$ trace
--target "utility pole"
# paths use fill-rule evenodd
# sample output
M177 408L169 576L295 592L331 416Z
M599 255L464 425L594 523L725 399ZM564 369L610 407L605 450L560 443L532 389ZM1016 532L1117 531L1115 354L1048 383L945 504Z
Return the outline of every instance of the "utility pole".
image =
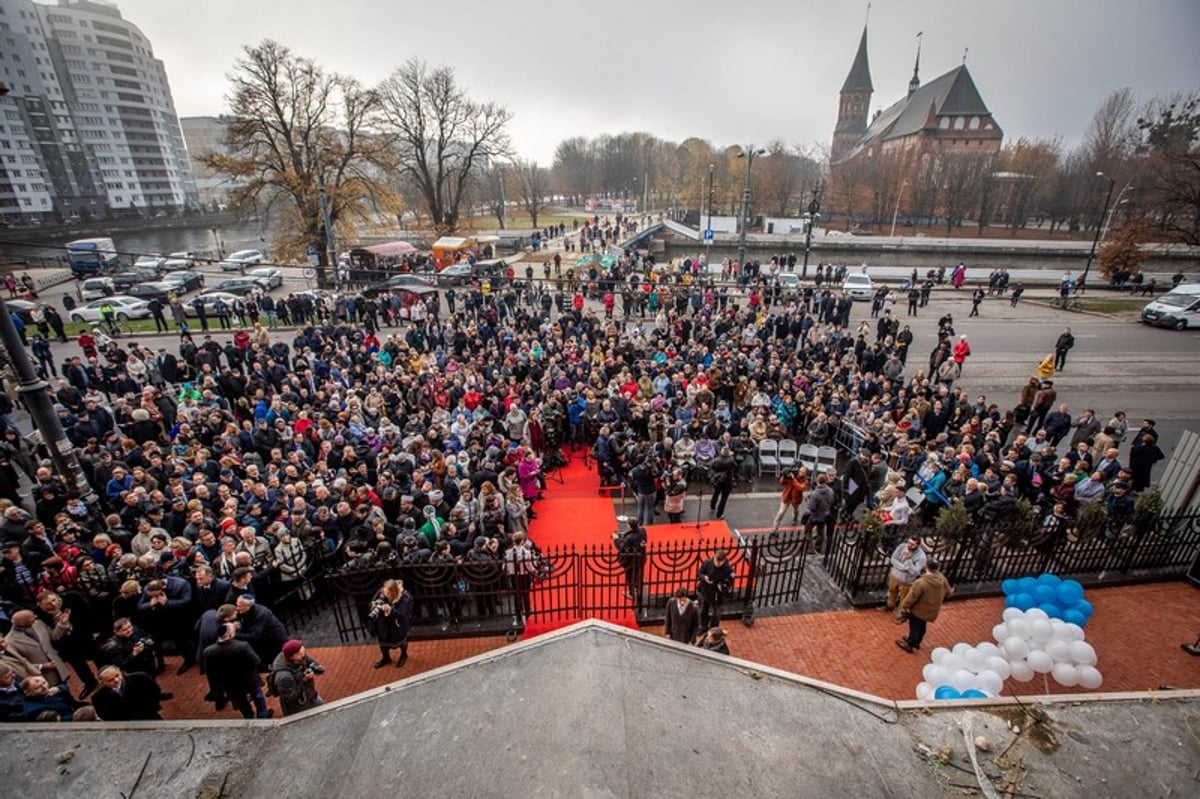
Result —
M9 354L19 384L18 393L24 398L33 422L48 450L56 473L64 486L77 492L91 512L98 512L99 499L82 469L76 456L75 447L67 437L53 406L49 391L49 384L37 376L5 303L0 303L0 338Z
M708 231L712 229L712 217L714 194L714 180L715 166L711 163L709 166L708 191L708 206L707 225L704 231ZM706 240L706 265L711 263L711 241Z
M801 277L806 280L812 237L812 231L819 218L820 198L822 191L822 186L819 181L813 190L806 217L805 232L805 250Z
M1097 172L1095 176L1107 179L1109 183L1105 201L1097 226L1096 232L1083 273L1080 279L1080 283L1086 287L1086 283L1101 235L1104 225L1104 221L1107 215L1113 192L1115 185L1115 178L1104 174L1103 172Z
M740 152L737 157L746 159L746 165L741 213L738 249L738 260L739 278L745 271L745 263L746 241L750 200L751 195L749 183L752 163L755 156L765 154L766 149L756 149L753 145Z
M338 261L334 231L332 225L326 190L322 174L318 173L318 191L320 207L325 231L328 264L333 271L335 284L340 290L341 284L341 274Z

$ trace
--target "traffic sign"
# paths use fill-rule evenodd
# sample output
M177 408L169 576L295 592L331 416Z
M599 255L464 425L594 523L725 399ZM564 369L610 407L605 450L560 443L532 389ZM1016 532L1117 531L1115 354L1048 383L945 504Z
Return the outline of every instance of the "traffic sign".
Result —
M704 241L708 243L712 243L714 239L714 231L711 229L706 229L704 232Z
M305 268L303 271L303 275L305 279L311 279L316 277L316 270L313 268Z

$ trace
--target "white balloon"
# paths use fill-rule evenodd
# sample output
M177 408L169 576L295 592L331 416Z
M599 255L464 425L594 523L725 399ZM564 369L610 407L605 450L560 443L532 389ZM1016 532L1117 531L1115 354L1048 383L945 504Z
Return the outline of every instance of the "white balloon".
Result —
M966 654L972 647L968 644L964 642L956 643L952 649L953 654L965 659Z
M1004 653L1010 662L1022 660L1029 654L1029 646L1025 639L1015 635L1010 637L1004 642L1003 649Z
M942 666L934 664L928 664L923 671L924 679L935 687L949 684L950 679L952 672Z
M1078 625L1071 623L1066 623L1065 625L1066 633L1069 641L1084 641L1086 636L1083 628Z
M1097 656L1093 647L1085 641L1074 641L1069 645L1070 655L1070 660L1079 665L1094 666L1097 662Z
M978 643L975 648L986 658L1002 654L1000 648L995 644L989 641Z
M1002 644L1009 636L1007 623L1002 623L995 625L992 629L992 636L998 644Z
M997 673L1003 681L1011 675L1011 666L1008 660L1001 655L994 655L988 657L986 661L986 670Z
M1077 668L1079 679L1078 684L1086 689L1093 690L1099 688L1102 683L1102 675L1094 666L1088 665L1082 665Z
M1033 641L1044 644L1052 639L1053 629L1048 620L1038 619L1031 622L1031 636Z
M950 685L960 692L976 687L975 682L975 675L965 669L959 669L952 674Z
M1028 620L1023 618L1019 619L1014 619L1006 622L1010 637L1014 636L1025 639L1031 638L1032 632L1031 625Z
M1025 683L1031 681L1035 675L1034 671L1023 659L1010 663L1011 672L1010 677L1019 682Z
M965 662L962 658L955 654L952 653L945 656L940 664L943 667L952 672L965 668Z
M1035 607L1025 611L1025 618L1030 621L1049 621L1049 615L1039 607Z
M977 674L985 668L986 660L986 656L978 648L972 647L965 653L964 658L968 670Z
M1024 611L1022 611L1018 608L1010 607L1004 610L1002 614L1002 620L1006 622L1011 620L1014 618L1020 618L1024 616Z
M1049 622L1054 632L1054 637L1060 637L1067 625L1067 623L1061 619L1055 618L1051 618Z
M1003 687L1003 678L995 672L990 670L984 670L978 674L977 681L979 688L989 694L989 696L998 696Z
M1052 670L1054 663L1053 659L1043 650L1039 649L1035 649L1030 651L1026 659L1028 664L1036 673L1043 674L1049 673Z
M935 688L927 682L921 682L916 687L916 696L918 700L925 701L929 701L934 700Z
M950 650L944 647L938 647L931 651L931 659L932 663L940 665L943 661L944 658L950 654Z
M1073 650L1072 645L1064 641L1057 639L1049 641L1046 645L1045 650L1055 662L1060 663L1073 662Z
M1080 678L1080 673L1076 666L1070 663L1063 662L1055 663L1051 671L1051 675L1056 682L1065 687L1073 687L1079 684Z

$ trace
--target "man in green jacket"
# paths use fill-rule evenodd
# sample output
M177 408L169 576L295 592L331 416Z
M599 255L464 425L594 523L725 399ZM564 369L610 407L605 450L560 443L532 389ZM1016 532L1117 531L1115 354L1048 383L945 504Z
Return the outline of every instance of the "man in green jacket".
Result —
M945 576L940 571L940 564L936 558L931 557L926 561L925 571L913 584L901 604L901 610L907 617L909 628L907 639L899 638L894 641L898 647L909 653L919 649L928 624L936 620L944 601L952 595L953 590Z

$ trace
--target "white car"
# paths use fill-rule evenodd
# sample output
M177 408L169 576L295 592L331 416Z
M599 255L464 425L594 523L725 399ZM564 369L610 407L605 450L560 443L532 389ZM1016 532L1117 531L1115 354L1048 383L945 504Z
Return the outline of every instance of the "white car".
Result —
M221 261L219 265L222 271L235 271L244 272L246 267L256 265L260 263L264 260L264 255L259 250L246 250L234 252Z
M205 310L207 316L215 316L215 306L218 299L223 300L225 304L230 310L231 315L235 302L245 301L245 298L232 294L216 291L199 295L191 301L184 303L185 312L191 316L197 316L196 310L193 304L196 299L202 300Z
M246 272L245 276L262 286L264 290L269 291L274 288L281 286L283 281L283 275L282 270L272 267L260 267Z
M797 293L801 288L801 281L798 275L793 272L781 272L775 276L775 280L780 286L784 294L791 295Z
M100 308L107 303L111 303L116 311L116 317L121 320L148 318L151 314L147 301L133 297L121 295L96 300L77 307L70 312L69 316L70 320L77 323L84 322L97 322L101 320Z
M140 271L151 271L158 273L162 268L167 259L160 254L147 254L138 257L134 263L134 269Z
M845 294L855 300L870 300L874 294L874 288L873 283L869 275L860 273L853 273L847 275L843 283L842 290Z
M109 277L94 277L84 280L80 285L80 294L82 299L86 301L98 299L115 293L113 280Z

